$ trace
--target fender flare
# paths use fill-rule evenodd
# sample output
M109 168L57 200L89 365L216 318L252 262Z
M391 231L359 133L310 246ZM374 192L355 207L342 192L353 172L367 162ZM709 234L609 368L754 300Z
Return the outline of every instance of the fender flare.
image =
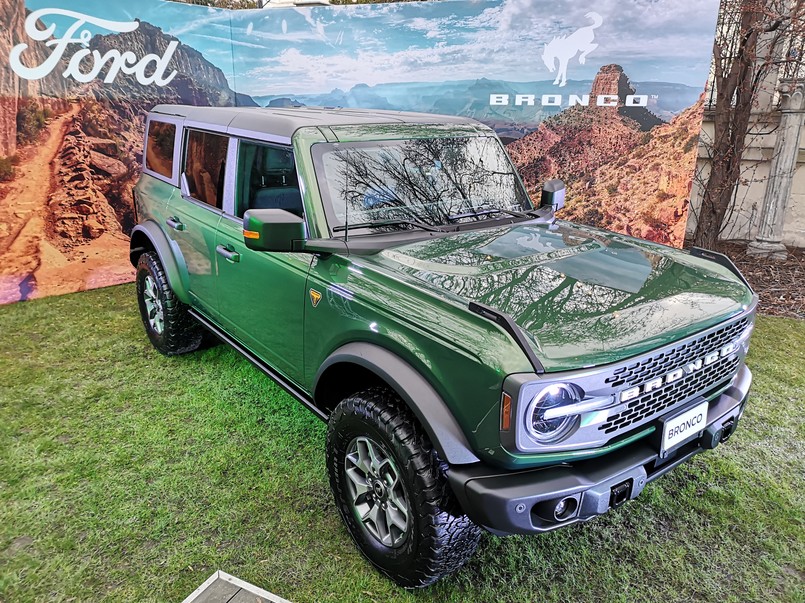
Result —
M191 304L191 299L179 265L173 252L173 248L170 241L158 225L152 221L146 221L134 227L131 234L131 241L136 240L136 236L139 232L148 239L156 252L168 278L172 290L179 300L186 304ZM130 257L135 266L134 253L141 248L131 246Z
M350 363L358 365L372 372L394 389L416 416L442 459L451 464L468 464L480 462L479 458L475 455L461 428L443 400L432 386L416 369L399 357L385 348L365 342L352 342L344 345L333 352L321 365L316 375L314 387L315 392L321 377L330 366L340 363Z

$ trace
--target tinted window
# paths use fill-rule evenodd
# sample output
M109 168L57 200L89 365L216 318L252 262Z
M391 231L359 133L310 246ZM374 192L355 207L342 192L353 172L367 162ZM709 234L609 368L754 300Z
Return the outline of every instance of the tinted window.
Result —
M297 178L292 148L259 144L241 141L238 154L237 200L237 216L241 218L246 209L284 209L302 217L302 201Z
M185 157L184 172L186 176L191 196L198 200L220 209L222 205L224 180L228 142L228 137L221 135L196 131L188 131Z
M172 178L173 174L173 159L176 131L176 127L174 124L151 120L149 127L146 154L146 168L168 178Z

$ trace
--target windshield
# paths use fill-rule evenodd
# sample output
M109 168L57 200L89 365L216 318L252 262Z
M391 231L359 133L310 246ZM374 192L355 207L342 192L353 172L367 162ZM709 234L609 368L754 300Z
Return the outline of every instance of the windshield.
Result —
M422 228L433 230L443 226L497 219L507 212L531 211L532 205L500 142L491 137L440 138L346 143L319 143L312 147L319 185L325 203L329 205L330 220L333 231L365 232L385 232Z

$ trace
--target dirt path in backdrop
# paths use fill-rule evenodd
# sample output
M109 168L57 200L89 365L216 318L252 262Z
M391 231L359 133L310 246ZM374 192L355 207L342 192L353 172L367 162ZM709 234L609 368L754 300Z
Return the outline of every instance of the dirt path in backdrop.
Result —
M0 205L0 304L80 290L132 280L133 271L128 263L128 241L122 234L106 233L97 239L76 249L73 258L67 256L47 241L46 222L48 211L48 199L53 183L54 160L63 142L71 120L82 109L77 103L67 112L51 120L46 137L38 143L29 158L18 166L15 180L5 188L6 194Z

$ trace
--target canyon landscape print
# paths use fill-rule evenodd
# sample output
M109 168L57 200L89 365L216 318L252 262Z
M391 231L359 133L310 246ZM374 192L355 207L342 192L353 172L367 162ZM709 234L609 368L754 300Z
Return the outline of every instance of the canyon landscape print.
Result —
M157 103L176 103L218 106L280 107L292 105L341 106L469 115L493 127L503 141L535 200L542 182L553 177L566 180L569 198L562 217L675 246L682 244L702 111L701 86L639 80L632 84L625 68L614 62L599 63L588 79L573 79L572 64L566 85L561 88L541 65L545 78L522 82L481 74L475 78L440 81L375 82L368 74L356 74L367 79L338 88L337 72L318 87L330 93L304 89L304 78L278 73L276 64L287 65L290 51L280 54L269 45L286 34L293 40L305 38L292 30L296 19L316 35L349 17L348 10L364 10L388 20L406 11L435 11L434 7L384 8L365 7L240 11L232 24L227 12L173 4L147 0L152 21L136 19L116 30L99 18L90 36L91 16L82 22L71 3L53 1L67 12L58 30L48 31L48 20L35 20L44 0L0 0L0 257L0 304L133 281L134 271L128 260L129 234L135 223L132 192L141 164L144 116ZM515 96L523 91L592 98L594 102L557 106L497 106L489 100L496 94ZM173 28L153 17L165 13L174 22L184 9L207 29L226 22L225 45L206 43L192 26ZM456 2L437 3L478 10L475 3ZM261 18L267 31L276 26L277 34L259 36ZM239 51L263 62L237 61ZM128 64L114 60L126 51L132 58ZM537 45L528 65L540 64ZM317 69L302 57L299 69ZM515 0L488 3L504 9ZM606 107L595 104L596 97L607 96ZM31 36L33 26L41 33L38 41ZM274 64L261 56L279 56ZM635 94L645 101L634 107ZM331 39L343 40L343 29ZM94 55L110 59L93 63Z
M68 51L49 75L35 82L18 77L5 61L0 67L0 162L8 168L7 177L0 184L0 304L133 281L134 270L128 260L129 234L135 223L132 189L137 180L141 163L144 116L157 103L176 103L200 105L257 105L252 100L231 90L222 71L204 59L200 53L142 21L134 32L93 36L88 48L104 54L113 48L126 48L138 56L163 55L172 41L178 44L166 69L177 73L166 86L142 85L133 74L119 73L112 84L103 82L108 66L92 82L80 83L62 76L72 56ZM8 56L11 48L21 43L31 43L24 31L27 12L22 0L0 0L0 22L7 25L0 36L0 56ZM50 50L32 45L26 58L31 66L45 62Z

